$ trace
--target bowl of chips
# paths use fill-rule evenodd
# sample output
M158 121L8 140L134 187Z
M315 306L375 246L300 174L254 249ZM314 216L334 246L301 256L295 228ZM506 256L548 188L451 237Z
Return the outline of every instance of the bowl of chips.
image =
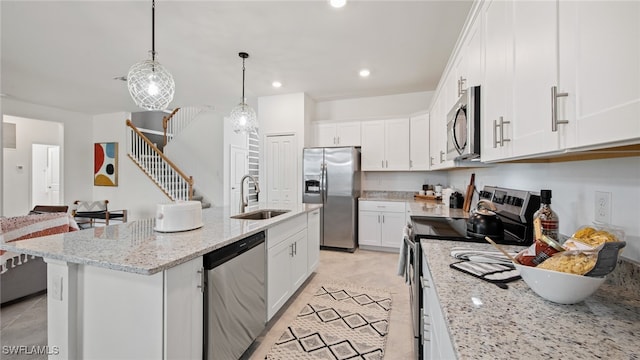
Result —
M519 271L520 275L527 285L538 295L545 299L556 303L565 304L572 304L580 302L584 300L594 293L602 284L606 279L603 277L595 277L579 275L568 272L563 272L541 268L540 265L536 267L526 266L514 263L514 265ZM585 267L590 266L590 270L594 265L582 260ZM543 264L552 259L547 259ZM578 273L584 270L579 270ZM569 266L575 266L571 264Z

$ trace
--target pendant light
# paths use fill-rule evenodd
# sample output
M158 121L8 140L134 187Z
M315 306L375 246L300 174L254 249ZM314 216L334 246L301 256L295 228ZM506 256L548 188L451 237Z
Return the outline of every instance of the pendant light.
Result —
M243 60L243 64L242 71L243 75L242 86L242 96L241 103L231 110L230 117L234 132L239 133L246 133L257 132L258 126L256 114L254 110L246 103L244 87L245 79L245 59L249 57L249 54L244 52L240 52L239 55Z
M146 110L165 110L173 99L175 90L175 84L172 76L165 67L156 61L155 40L155 0L152 0L152 42L151 59L143 61L133 65L129 70L127 77L128 88L131 96L135 102L137 106Z

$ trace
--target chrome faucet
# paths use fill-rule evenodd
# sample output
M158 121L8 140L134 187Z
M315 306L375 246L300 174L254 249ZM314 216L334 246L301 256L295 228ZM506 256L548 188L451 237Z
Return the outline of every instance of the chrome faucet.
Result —
M248 202L244 194L244 183L247 178L251 179L253 181L255 190L257 195L260 191L259 185L257 180L251 175L247 174L242 177L240 183L240 206L239 210L240 214L245 212L245 208L248 206Z

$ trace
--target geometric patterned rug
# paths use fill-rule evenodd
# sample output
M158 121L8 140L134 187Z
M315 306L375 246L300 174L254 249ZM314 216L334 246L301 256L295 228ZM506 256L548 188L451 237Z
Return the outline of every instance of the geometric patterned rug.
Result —
M385 291L348 285L327 285L320 288L309 302L270 350L265 359L274 360L282 360L329 359L333 360L354 359L383 359L391 307L391 295Z

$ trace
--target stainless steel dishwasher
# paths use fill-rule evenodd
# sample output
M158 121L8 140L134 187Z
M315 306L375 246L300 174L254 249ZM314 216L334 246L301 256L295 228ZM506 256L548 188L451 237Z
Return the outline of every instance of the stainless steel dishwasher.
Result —
M265 327L266 321L266 266L265 233L261 232L204 255L205 280L204 313L204 325L203 358L211 360L238 360Z

